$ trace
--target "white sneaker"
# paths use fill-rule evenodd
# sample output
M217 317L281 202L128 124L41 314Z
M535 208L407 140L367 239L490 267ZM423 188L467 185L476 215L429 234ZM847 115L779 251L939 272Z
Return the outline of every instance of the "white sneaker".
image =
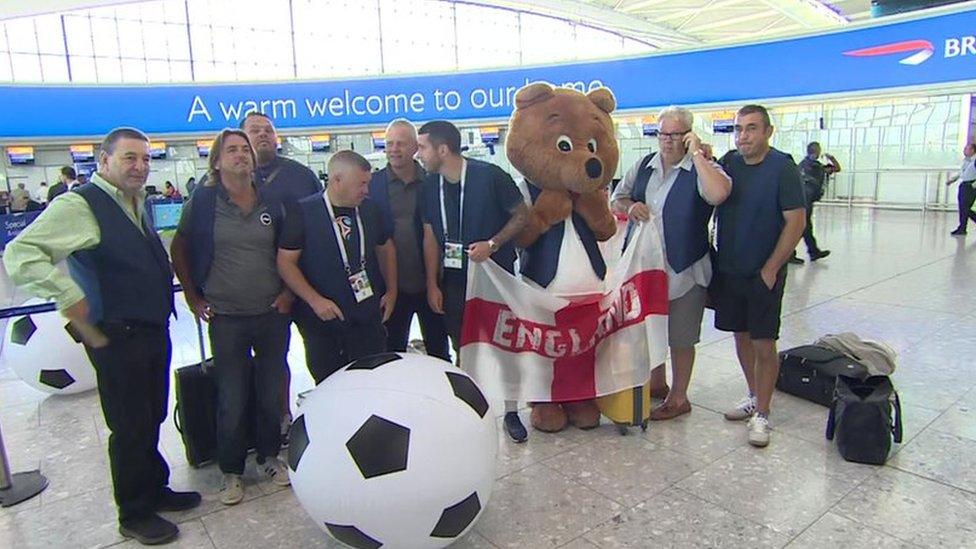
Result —
M277 457L271 457L266 459L264 463L259 465L260 468L269 479L277 486L290 486L290 480L287 467L282 460Z
M769 444L770 438L770 433L771 429L768 418L756 414L752 416L748 423L749 432L748 435L748 440L750 444L756 447L765 447Z
M231 474L224 474L222 487L219 493L219 500L225 505L235 505L241 502L244 497L244 484L241 475Z
M747 397L741 401L733 408L725 413L724 416L727 420L734 421L739 421L749 419L755 413L757 404L756 399L753 395L752 397Z

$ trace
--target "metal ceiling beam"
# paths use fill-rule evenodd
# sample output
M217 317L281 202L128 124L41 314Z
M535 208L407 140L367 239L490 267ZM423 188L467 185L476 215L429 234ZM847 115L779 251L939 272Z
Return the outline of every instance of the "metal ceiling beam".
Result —
M655 23L647 19L630 15L614 9L573 0L535 0L531 2L508 0L464 0L462 3L503 8L555 17L588 25L618 33L660 46L689 46L701 44L701 40L673 29L665 25Z

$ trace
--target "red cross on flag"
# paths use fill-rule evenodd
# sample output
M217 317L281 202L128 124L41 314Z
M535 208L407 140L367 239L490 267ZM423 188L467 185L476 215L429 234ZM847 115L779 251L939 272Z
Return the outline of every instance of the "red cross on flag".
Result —
M645 384L649 379L651 367L664 362L667 352L668 287L661 243L657 231L642 227L634 235L631 244L617 262L609 265L603 292L586 296L559 297L511 275L492 261L469 264L466 304L462 326L460 357L462 366L487 394L495 398L524 402L569 401L594 398Z

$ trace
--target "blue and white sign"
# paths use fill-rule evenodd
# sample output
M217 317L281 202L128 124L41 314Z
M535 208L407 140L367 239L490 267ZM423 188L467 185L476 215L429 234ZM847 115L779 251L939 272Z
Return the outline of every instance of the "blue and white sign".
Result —
M208 133L237 124L246 113L255 109L272 117L279 129L330 128L386 124L391 118L477 120L506 118L512 111L515 91L528 82L542 80L586 91L604 85L613 90L621 110L646 109L670 104L697 105L855 93L911 87L935 87L976 81L976 8L922 18L804 37L760 43L594 62L462 73L342 80L210 85L104 86L0 86L0 139L99 137L115 126L132 125L154 135Z

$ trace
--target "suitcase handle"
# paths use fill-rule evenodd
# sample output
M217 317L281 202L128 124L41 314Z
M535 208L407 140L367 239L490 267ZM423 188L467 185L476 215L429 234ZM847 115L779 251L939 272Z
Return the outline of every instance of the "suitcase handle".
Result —
M206 369L206 361L204 345L204 340L202 324L200 318L194 314L195 323L197 328L198 342L200 357L200 362L202 367Z
M174 425L178 432L182 435L183 431L179 421L179 415L180 407L179 402L177 402L174 409L173 418Z
M827 440L833 440L835 432L835 410L837 399L836 401L836 397L830 405L828 419L826 429L825 436Z
M894 416L892 428L893 439L895 443L902 443L903 431L902 414L899 396L896 391L893 391L893 406Z

